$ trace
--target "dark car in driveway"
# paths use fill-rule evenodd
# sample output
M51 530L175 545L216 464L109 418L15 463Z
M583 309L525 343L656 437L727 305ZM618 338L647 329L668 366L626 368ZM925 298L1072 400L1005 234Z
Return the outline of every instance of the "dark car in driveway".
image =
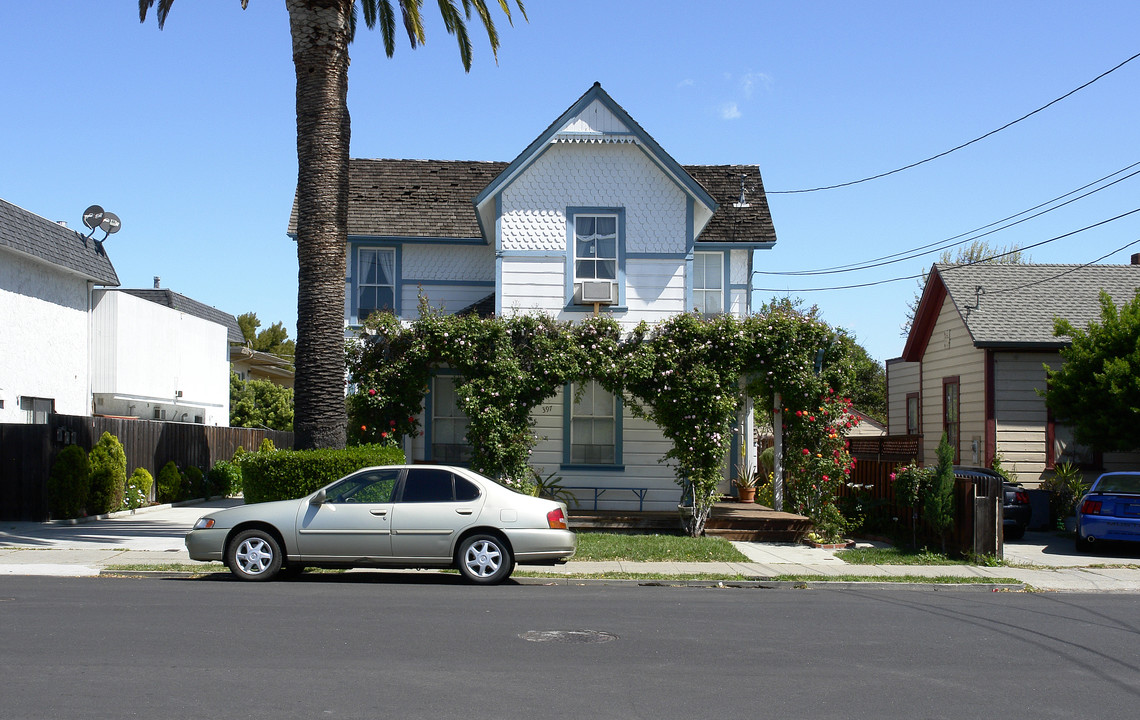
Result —
M1004 538L1010 540L1022 539L1030 521L1031 510L1029 496L1023 486L1007 481L998 473L990 468L966 466L953 466L955 478L968 479L995 479L1002 483L1002 521Z

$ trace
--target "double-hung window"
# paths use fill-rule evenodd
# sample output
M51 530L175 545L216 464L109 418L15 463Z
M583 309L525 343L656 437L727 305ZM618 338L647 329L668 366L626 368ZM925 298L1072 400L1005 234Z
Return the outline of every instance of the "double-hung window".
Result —
M356 316L361 323L373 312L384 310L396 311L395 298L395 250L391 248L360 248L358 252L358 271Z
M605 390L595 381L591 381L578 392L577 386L571 386L569 463L576 465L617 465L617 432L618 408L614 396Z
M954 453L953 461L956 463L960 462L960 384L958 375L951 377L943 378L943 430L946 434L949 444L953 447Z
M705 315L719 314L724 312L724 264L725 254L718 252L695 252L694 256L693 269L693 298L695 307L698 312Z
M587 215L580 214L574 216L574 281L593 280L616 280L618 267L618 216L609 214Z
M432 380L430 458L433 462L454 463L466 463L470 461L471 451L467 438L469 422L459 405L455 387L455 376L438 375Z

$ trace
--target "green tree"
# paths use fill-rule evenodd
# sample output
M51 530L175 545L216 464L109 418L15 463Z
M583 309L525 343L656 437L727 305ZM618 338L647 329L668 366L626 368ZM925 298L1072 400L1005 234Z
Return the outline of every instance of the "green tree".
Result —
M230 427L268 428L275 430L289 431L293 430L294 408L294 394L293 389L280 386L267 380L241 380L236 373L231 372L230 385Z
M355 34L358 4L368 28L379 27L387 56L394 54L397 6L412 48L426 41L420 0L285 0L290 22L296 79L298 177L297 188L297 242L299 269L296 369L296 448L344 448L346 438L344 331L344 281L346 266L350 125L347 103L349 46ZM460 0L461 12L455 0L438 0L446 31L456 37L464 70L471 70L472 48L466 25L474 11L487 33L492 51L497 56L499 37L486 0ZM139 0L140 21L145 21L149 9L155 6L160 30L175 0ZM511 22L510 0L498 0L499 6ZM526 16L522 0L514 0L525 20ZM249 0L240 0L244 9Z
M884 365L870 356L866 349L852 337L840 335L838 341L843 347L852 365L854 376L849 392L853 408L885 424L887 417L886 375Z
M1049 387L1045 397L1046 404L1054 416L1072 427L1077 442L1101 451L1127 451L1140 449L1140 290L1118 309L1107 292L1100 292L1100 321L1091 321L1086 330L1058 317L1054 325L1054 335L1071 337L1071 345L1061 350L1063 364L1058 370L1046 365Z
M937 463L931 482L925 487L924 510L924 517L940 538L943 552L946 552L946 537L954 522L954 480L953 465L954 449L950 444L944 432L936 451Z
M255 312L246 312L236 318L246 341L253 350L272 354L291 359L295 353L295 344L293 340L288 339L288 332L283 323L279 321L266 329L259 331L261 324Z

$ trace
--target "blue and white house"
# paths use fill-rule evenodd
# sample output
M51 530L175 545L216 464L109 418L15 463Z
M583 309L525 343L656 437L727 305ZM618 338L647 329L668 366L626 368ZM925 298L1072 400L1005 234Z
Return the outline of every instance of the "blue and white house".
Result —
M628 330L643 320L653 323L687 311L745 315L751 311L749 286L755 251L773 248L776 240L758 166L750 165L681 166L598 85L594 85L509 163L408 160L352 160L345 318L350 329L374 310L389 308L405 319L416 318L419 294L445 312L475 312L502 316L539 311L566 322L597 312L609 314ZM555 471L587 507L651 510L675 509L680 494L671 469L658 462L670 446L656 427L625 412L621 400L592 385L575 404L570 387L535 413L540 440L531 464L544 475ZM443 373L434 378L425 403L423 436L408 441L409 459L460 463L466 458L465 420L456 405L453 378ZM724 487L744 452L745 463L754 464L751 411L743 413Z

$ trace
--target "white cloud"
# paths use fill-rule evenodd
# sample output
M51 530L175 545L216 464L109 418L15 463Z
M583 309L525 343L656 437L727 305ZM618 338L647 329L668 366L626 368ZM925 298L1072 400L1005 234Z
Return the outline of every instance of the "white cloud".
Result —
M741 113L736 102L729 102L722 105L720 109L720 115L723 120L733 120L741 117Z
M761 85L767 89L771 87L772 80L770 76L764 73L748 72L741 77L740 86L745 98L750 98L756 85Z
M692 79L685 79L678 83L677 88L693 87L697 83Z

